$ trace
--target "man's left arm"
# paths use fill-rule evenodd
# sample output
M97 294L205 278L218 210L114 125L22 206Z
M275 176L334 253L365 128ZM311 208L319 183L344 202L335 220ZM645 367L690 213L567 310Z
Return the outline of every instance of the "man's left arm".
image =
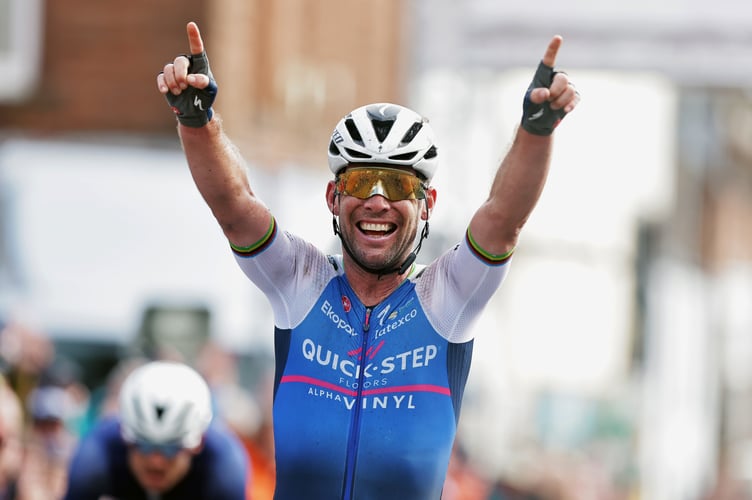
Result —
M554 130L564 116L573 110L579 101L579 95L565 73L557 72L554 68L557 53L563 39L558 35L553 37L538 67L532 82L525 95L522 120L510 149L503 160L494 178L489 196L474 215L469 226L469 236L473 247L490 259L502 261L509 256L516 246L519 235L540 197L548 174L552 151Z

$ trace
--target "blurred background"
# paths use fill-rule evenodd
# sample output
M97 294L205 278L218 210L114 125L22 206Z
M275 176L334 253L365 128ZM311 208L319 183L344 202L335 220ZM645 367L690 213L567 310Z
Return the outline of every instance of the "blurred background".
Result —
M509 276L476 328L476 348L445 499L719 500L752 498L752 52L752 4L738 0L595 2L584 0L517 2L505 0L175 0L89 1L0 0L0 368L23 404L28 424L57 419L74 441L106 406L109 392L127 361L153 353L187 359L212 379L247 391L251 408L237 409L242 432L257 433L268 411L272 340L271 308L238 269L225 240L191 180L177 137L174 117L156 88L155 75L178 54L188 51L185 24L198 21L220 90L215 107L248 163L251 183L285 227L330 252L339 252L323 197L329 174L325 152L331 130L341 115L369 101L395 101L428 116L439 135L442 165L435 179L439 201L419 261L426 262L461 239L472 212L483 200L520 117L523 94L552 35L565 37L556 66L570 75L584 99L558 130L552 172L542 199L524 231ZM38 390L65 387L67 406L53 403L60 392ZM53 498L54 484L34 498Z

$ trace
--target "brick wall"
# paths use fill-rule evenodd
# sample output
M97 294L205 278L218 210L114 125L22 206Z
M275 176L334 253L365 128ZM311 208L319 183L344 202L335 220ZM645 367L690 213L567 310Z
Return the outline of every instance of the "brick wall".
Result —
M117 131L174 133L174 118L161 107L161 98L155 89L155 77L165 62L165 55L184 51L184 26L189 18L201 21L205 15L202 0L153 0L105 1L68 0L45 2L45 29L43 45L43 64L38 88L24 102L0 105L0 129L37 133L80 132L112 132Z
M224 0L211 4L209 16L213 45L207 47L214 72L220 84L217 108L223 116L228 133L241 147L245 155L264 165L294 161L319 165L326 162L326 149L331 131L339 118L354 107L373 101L402 101L404 78L402 68L410 54L403 41L407 10L402 0L248 0L244 2Z
M319 163L325 161L328 138L337 120L353 107L373 101L401 101L402 81L401 69L406 57L402 34L406 8L400 0L162 0L101 1L69 0L62 2L47 0L42 74L40 83L29 99L15 104L0 103L0 133L11 130L34 134L87 133L112 134L118 132L175 137L175 121L155 87L156 73L175 55L188 51L185 24L190 20L198 21L220 89L216 107L225 122L226 130L250 159L270 167L279 162Z

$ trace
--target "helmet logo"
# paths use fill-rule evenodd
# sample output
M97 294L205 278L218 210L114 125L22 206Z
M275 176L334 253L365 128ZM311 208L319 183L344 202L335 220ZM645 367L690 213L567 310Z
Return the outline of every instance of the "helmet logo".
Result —
M344 139L340 133L338 132L340 131L335 130L332 136L332 141L336 144L342 143L344 140Z
M367 107L367 113L370 119L374 120L385 121L395 121L402 108L401 107L389 104L383 104L385 105L371 106Z

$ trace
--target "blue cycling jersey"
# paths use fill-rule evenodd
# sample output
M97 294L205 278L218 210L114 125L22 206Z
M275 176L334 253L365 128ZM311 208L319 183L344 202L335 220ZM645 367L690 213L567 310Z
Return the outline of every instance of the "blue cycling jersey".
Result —
M68 487L64 500L99 500L104 498L114 500L197 500L212 499L245 500L249 472L249 462L243 446L235 435L228 429L214 421L206 431L202 451L193 457L190 469L186 476L169 491L159 495L149 494L139 484L128 466L126 444L121 437L119 420L108 417L99 422L82 440L73 458L69 471Z
M359 300L344 276L341 257L328 257L306 242L287 233L272 231L267 240L246 255L236 250L236 259L246 274L269 298L275 317L275 379L273 412L277 477L275 500L322 499L438 499L441 494L458 421L462 396L470 365L473 344L471 326L506 274L507 265L494 265L474 251L467 239L423 269L414 268L409 276L385 301L368 307Z

